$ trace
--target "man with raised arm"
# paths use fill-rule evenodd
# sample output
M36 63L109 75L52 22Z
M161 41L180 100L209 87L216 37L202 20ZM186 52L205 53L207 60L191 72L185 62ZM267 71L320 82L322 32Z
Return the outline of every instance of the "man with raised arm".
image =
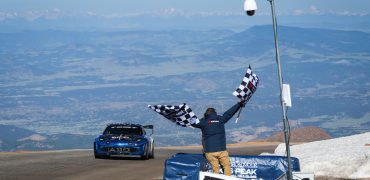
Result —
M224 125L231 119L242 106L245 106L245 100L237 103L225 112L222 116L218 115L214 108L207 108L206 112L204 113L204 117L197 122L192 123L192 126L196 128L200 128L202 132L202 138L203 150L207 159L211 165L214 173L219 173L219 163L222 166L224 174L225 175L231 176L231 170L229 157L228 153L226 149L226 140L225 129Z

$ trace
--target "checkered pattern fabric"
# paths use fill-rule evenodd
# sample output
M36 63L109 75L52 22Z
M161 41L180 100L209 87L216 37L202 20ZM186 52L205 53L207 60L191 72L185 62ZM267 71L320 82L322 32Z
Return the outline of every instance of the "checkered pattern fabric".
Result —
M177 106L169 105L148 105L148 107L160 114L162 115L169 120L177 124L178 125L185 127L190 126L190 125L195 123L199 123L199 120L195 114L189 106L185 103L182 104Z
M241 99L242 100L246 100L247 103L251 97L256 90L258 85L259 80L255 73L254 75L253 73L250 66L248 68L244 78L243 79L240 85L233 93L233 95Z

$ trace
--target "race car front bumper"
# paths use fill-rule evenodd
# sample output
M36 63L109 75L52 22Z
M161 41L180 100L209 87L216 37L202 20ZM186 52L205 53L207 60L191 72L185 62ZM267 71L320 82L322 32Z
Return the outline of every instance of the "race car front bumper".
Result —
M145 148L147 143L123 143L119 142L111 143L113 142L106 143L108 142L104 142L102 143L96 143L95 149L95 153L98 155L102 155L115 156L115 155L120 156L143 156L145 153Z

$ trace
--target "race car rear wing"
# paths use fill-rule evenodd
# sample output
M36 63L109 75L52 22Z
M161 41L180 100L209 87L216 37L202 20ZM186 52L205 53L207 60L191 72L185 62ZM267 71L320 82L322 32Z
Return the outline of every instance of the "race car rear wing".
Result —
M143 128L146 129L151 129L151 134L150 134L151 136L154 132L154 126L152 125L144 125Z

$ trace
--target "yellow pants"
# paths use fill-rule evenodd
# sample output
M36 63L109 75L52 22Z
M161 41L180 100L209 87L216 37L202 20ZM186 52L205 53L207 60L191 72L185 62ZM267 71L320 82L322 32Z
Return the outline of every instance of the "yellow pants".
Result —
M220 163L223 169L224 175L232 176L231 175L231 170L229 156L227 151L221 151L217 152L213 152L205 153L205 155L207 159L211 165L214 173L219 173L219 165Z

